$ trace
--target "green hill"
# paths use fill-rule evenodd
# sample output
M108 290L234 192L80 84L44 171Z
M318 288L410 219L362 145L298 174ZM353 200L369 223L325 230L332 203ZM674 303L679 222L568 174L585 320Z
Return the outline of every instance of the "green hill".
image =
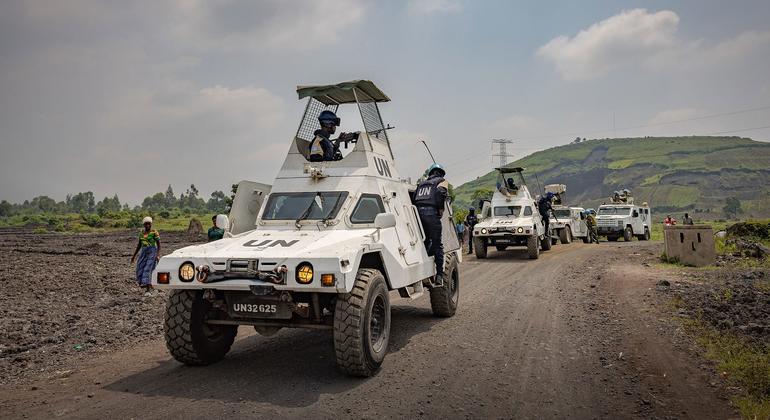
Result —
M647 201L656 212L675 212L688 211L703 219L724 218L723 209L727 197L735 197L740 200L743 216L770 217L770 144L739 137L648 137L595 140L588 140L537 152L508 165L524 167L528 185L534 194L538 190L535 174L540 184L561 183L568 185L567 200L570 205L594 207L605 201L613 191L625 188L630 189L638 202ZM497 175L494 171L455 188L457 206L471 205L471 195L478 189L495 187Z

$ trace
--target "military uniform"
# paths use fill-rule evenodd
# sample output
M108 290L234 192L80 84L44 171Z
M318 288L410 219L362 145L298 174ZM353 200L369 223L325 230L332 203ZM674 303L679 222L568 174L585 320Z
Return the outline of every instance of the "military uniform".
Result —
M544 224L546 238L550 235L549 227L550 217L549 213L552 211L552 206L551 201L546 195L540 198L538 205L538 210L540 214Z
M589 239L589 243L596 242L598 245L599 241L598 238L597 225L595 217L591 214L586 216L586 224L588 228Z
M474 211L474 213L470 213L466 216L465 223L468 227L469 234L468 243L468 252L469 254L473 253L473 230L475 226L478 222L478 218Z
M331 161L335 161L334 145L329 138L329 134L325 133L324 131L319 129L314 132L314 139L310 142L309 159L312 162Z
M443 213L448 190L448 182L441 176L437 175L433 175L418 185L414 195L414 202L417 207L426 237L425 244L429 256L434 256L438 276L443 274L444 253L443 249L441 216Z

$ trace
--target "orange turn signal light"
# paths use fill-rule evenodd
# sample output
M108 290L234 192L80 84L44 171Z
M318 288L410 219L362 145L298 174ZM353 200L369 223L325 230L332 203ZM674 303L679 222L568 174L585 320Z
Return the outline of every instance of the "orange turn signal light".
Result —
M322 274L321 278L321 282L322 286L334 286L336 282L335 275L333 274Z
M169 273L167 272L160 272L158 273L157 274L157 283L160 284L169 284Z

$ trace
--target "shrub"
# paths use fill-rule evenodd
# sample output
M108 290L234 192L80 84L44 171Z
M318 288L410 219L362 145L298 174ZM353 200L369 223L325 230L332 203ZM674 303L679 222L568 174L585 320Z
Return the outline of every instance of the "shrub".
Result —
M89 214L85 213L80 215L84 225L94 228L101 227L103 224L102 218L97 214Z

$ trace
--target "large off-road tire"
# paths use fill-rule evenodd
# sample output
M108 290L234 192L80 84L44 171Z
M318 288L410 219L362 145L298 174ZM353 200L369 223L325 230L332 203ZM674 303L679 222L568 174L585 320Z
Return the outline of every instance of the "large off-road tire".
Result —
M444 317L450 317L454 315L456 311L459 298L459 270L456 256L453 252L447 255L444 264L443 282L443 287L433 288L430 291L430 296L431 308L435 316Z
M632 240L633 236L633 232L631 227L626 227L623 232L623 235L624 241L628 242Z
M505 251L507 249L507 245L497 245L495 246L497 250L498 251Z
M567 244L571 243L572 239L572 237L571 232L569 227L565 227L565 228L559 230L559 239L562 244Z
M473 242L474 240L474 248L475 256L480 259L483 259L487 258L487 242L485 238L474 237Z
M545 235L541 241L542 252L543 251L547 251L551 249L552 247L552 239L549 235Z
M359 269L352 291L341 295L336 300L334 319L334 345L337 366L346 374L361 377L372 377L379 369L387 353L390 335L391 314L388 290L384 276L378 269Z
M540 252L540 239L535 235L533 235L527 238L527 245L528 257L531 259L538 259Z
M212 325L205 322L207 315L211 309L211 304L202 298L202 292L191 290L172 290L166 305L164 328L166 345L171 355L177 360L188 365L207 365L222 360L229 351L237 332L237 325Z

